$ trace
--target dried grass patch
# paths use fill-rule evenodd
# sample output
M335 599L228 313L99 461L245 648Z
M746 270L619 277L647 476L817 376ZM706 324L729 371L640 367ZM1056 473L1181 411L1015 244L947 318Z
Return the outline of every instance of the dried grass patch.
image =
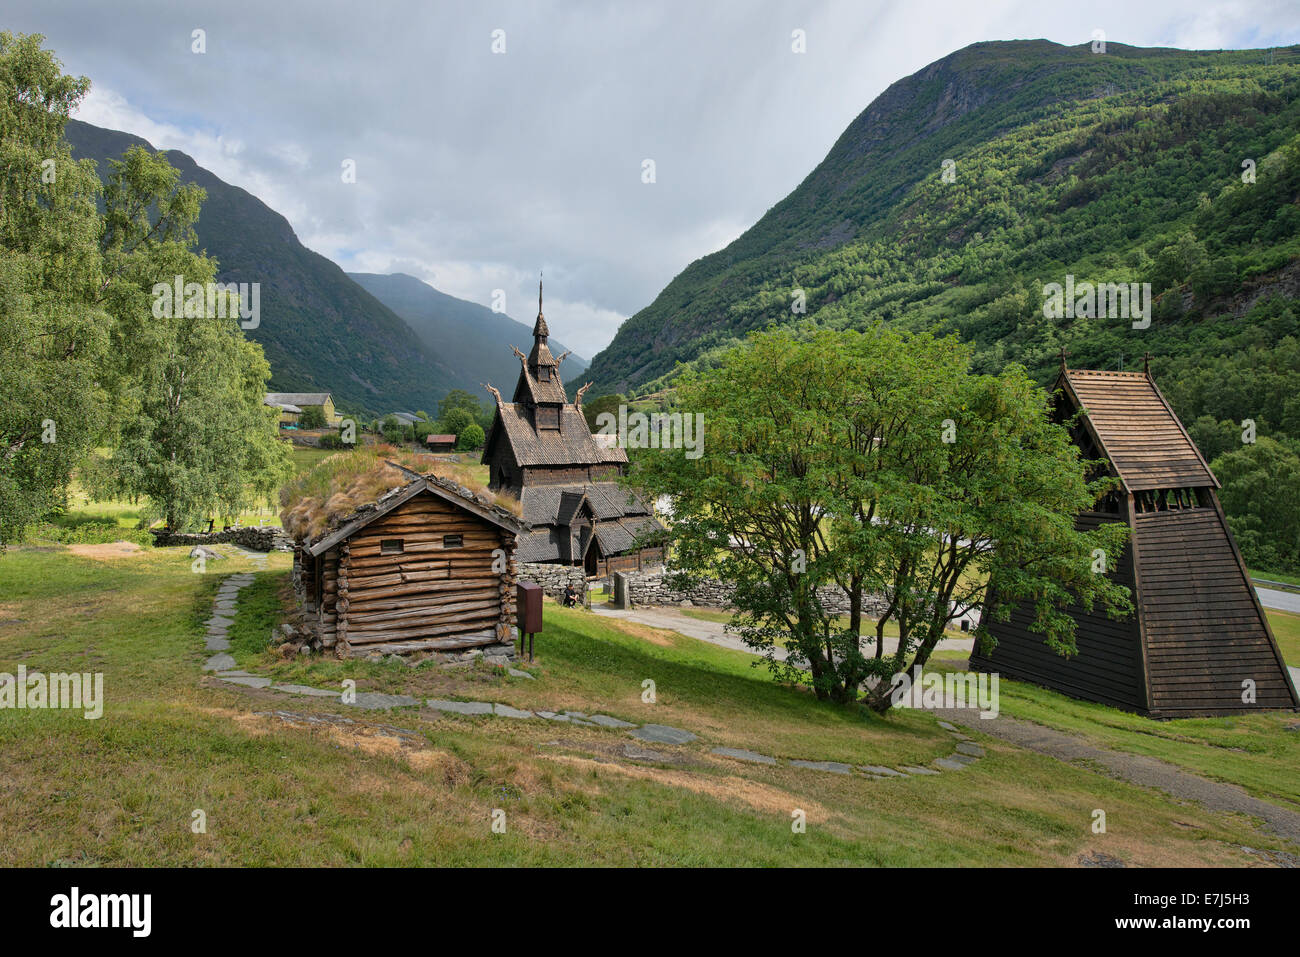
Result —
M67 551L77 556L99 560L106 560L128 556L142 551L141 546L133 542L122 540L114 542L99 544L73 544L67 546Z
M623 619L611 619L610 624L627 634L642 639L658 646L671 647L675 645L676 634L668 630L660 629Z
M820 823L828 819L828 811L818 804L792 795L775 787L738 776L719 777L675 770L623 765L568 755L542 755L548 760L556 761L597 772L606 771L620 776L678 787L728 803L739 801L760 812L778 814L787 818L795 808L803 809L809 822Z

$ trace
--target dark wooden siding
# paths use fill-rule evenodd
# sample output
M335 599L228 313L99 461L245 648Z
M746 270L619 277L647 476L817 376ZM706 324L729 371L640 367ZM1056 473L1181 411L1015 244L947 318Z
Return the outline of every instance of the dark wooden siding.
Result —
M595 465L579 465L564 467L540 466L530 466L523 469L522 484L531 486L565 484L591 483L615 480L622 474L622 467L616 464L599 464Z
M346 616L346 637L351 646L427 639L431 647L465 647L499 641L499 627L513 624L513 595L507 586L510 576L493 571L495 549L513 549L513 542L498 527L425 491L357 531L349 540L349 606ZM385 552L384 542L401 540L399 553Z
M1141 609L1146 630L1153 714L1170 715L1293 707L1290 686L1218 510L1214 507L1140 514L1135 517L1135 536L1141 560ZM1243 680L1254 679L1258 699L1253 705L1241 702Z
M658 546L613 556L598 558L596 562L596 574L604 576L616 571L637 571L643 568L663 564L664 560L664 550L662 546Z
M972 670L988 672L1053 688L1073 697L1095 701L1130 710L1145 710L1145 701L1138 622L1135 616L1123 621L1111 620L1098 610L1088 611L1075 604L1066 609L1077 624L1076 641L1078 653L1066 659L1047 646L1042 635L1029 629L1033 619L1033 609L1024 604L1014 608L1007 623L990 616L988 628L999 643L987 658L976 653L969 659ZM1131 589L1134 585L1132 552L1127 546L1109 577ZM1088 514L1079 517L1076 526L1084 530L1094 530L1102 521L1114 521L1117 517ZM996 602L996 581L990 592L990 602Z

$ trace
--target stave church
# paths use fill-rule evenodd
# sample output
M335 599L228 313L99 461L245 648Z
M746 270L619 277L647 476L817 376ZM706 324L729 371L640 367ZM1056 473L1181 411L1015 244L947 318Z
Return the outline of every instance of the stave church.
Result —
M481 461L489 467L489 489L518 498L529 530L518 536L518 561L582 566L589 577L658 566L664 562L664 546L658 539L664 529L649 506L618 480L628 471L628 457L611 436L593 435L581 408L587 385L578 390L574 402L569 402L559 370L567 352L555 358L548 347L549 330L542 309L542 289L539 281L539 310L533 330L533 349L526 355L512 346L522 368L510 403L491 385L485 386L497 404Z

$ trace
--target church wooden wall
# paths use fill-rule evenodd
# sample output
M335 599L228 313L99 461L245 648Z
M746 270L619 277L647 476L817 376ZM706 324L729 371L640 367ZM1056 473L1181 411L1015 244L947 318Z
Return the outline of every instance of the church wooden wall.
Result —
M616 463L585 466L550 467L538 466L524 467L522 484L530 486L568 484L591 483L616 480L621 474L621 467Z

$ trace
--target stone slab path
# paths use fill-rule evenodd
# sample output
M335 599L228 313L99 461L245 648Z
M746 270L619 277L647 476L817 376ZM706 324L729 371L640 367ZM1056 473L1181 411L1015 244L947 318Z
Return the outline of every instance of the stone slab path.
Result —
M380 710L407 707L441 713L522 720L539 720L624 731L636 739L650 743L683 746L700 740L689 730L651 723L640 725L608 715L569 711L530 711L499 702L432 699L421 700L413 696L359 691L345 699L342 691L290 683L276 683L270 678L241 670L229 652L228 632L236 612L239 591L254 580L253 574L243 573L226 577L217 592L212 615L207 623L205 649L214 652L205 662L202 670L229 685L261 689L296 697L329 697L344 707ZM959 771L985 752L953 725L944 721L939 724L956 739L956 749L949 757L936 759L930 768L903 766L893 768L869 764L858 768L839 762L808 759L783 760L749 750L721 747L711 748L711 753L738 761L771 765L784 764L794 767L859 777L874 781L896 780L918 775L935 775L942 770ZM708 627L717 624L679 616L684 620ZM510 675L532 679L532 675L510 668ZM647 760L663 758L662 754L646 749Z
M936 712L945 716L948 721L973 728L1004 741L1067 762L1086 760L1101 765L1118 778L1145 787L1159 789L1176 798L1195 801L1212 810L1244 813L1261 819L1272 832L1290 841L1300 844L1300 813L1270 803L1254 797L1237 785L1206 779L1160 759L1093 746L1077 736L1022 720L1003 716L988 721L967 710L950 709Z

